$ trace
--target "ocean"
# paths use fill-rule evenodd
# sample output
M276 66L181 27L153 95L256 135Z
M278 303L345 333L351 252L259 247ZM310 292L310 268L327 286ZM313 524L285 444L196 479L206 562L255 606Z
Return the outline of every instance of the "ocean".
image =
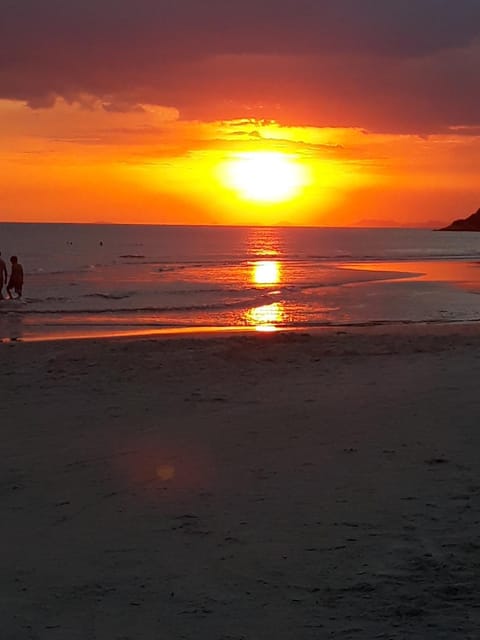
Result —
M5 261L15 253L25 270L24 301L0 301L0 340L12 340L210 330L266 330L374 324L456 322L480 320L480 234L407 229L179 226L0 223L0 250Z

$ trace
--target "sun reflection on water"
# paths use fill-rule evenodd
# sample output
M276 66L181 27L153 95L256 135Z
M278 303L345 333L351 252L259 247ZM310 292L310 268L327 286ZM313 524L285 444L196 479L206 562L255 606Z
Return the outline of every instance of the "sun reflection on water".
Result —
M257 285L265 285L278 284L281 279L280 263L277 261L258 261L253 264L252 282Z
M251 285L266 291L267 295L278 296L281 292L275 288L281 284L283 278L282 265L279 259L282 254L282 243L279 229L265 228L257 228L252 231L248 244L249 253L255 257L251 264L251 269L249 277ZM256 331L265 332L272 332L278 329L277 325L283 323L285 315L283 302L278 301L253 307L246 312L245 320L248 325L254 327Z
M277 324L282 322L284 317L284 311L282 302L275 302L251 308L246 314L246 320L248 325L254 325L257 331L270 332L277 330ZM278 285L281 281L281 265L279 261L275 260L258 260L253 263L251 274L251 283L257 287L266 288L272 285ZM280 292L271 290L269 293L277 294Z
M264 259L274 258L283 254L284 240L282 231L278 228L260 227L250 229L246 242L246 250L249 255L255 258L266 258Z

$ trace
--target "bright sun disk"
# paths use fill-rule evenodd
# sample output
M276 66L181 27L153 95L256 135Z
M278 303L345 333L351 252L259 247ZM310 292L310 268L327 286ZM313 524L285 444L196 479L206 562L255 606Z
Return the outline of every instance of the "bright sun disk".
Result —
M278 152L246 152L236 154L234 158L225 162L221 167L221 180L228 187L236 191L242 198L253 201L274 203L288 200L296 196L301 189L307 182L307 176L305 168L292 156Z

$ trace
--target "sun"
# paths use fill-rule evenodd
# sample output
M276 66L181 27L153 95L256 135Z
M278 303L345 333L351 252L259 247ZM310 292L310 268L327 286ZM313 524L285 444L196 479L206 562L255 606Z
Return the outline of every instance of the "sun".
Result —
M294 198L308 182L308 176L304 167L293 156L279 152L243 152L237 154L231 159L224 162L220 167L221 181L229 188L234 190L244 199L252 201L269 203L282 202Z

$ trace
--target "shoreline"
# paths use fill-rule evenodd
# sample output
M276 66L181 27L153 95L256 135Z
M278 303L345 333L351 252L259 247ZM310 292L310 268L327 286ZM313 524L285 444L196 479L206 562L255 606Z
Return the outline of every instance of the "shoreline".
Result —
M352 327L371 326L466 324L480 322L478 311L478 263L467 260L424 259L415 261L340 262L331 261L320 266L325 280L325 268L331 272L321 287L319 276L308 286L304 283L296 293L287 286L282 295L281 282L279 292L253 286L250 299L235 302L231 308L225 299L218 307L200 304L192 311L183 298L180 307L168 306L166 298L161 296L153 306L130 307L122 302L116 309L116 301L133 295L131 291L108 293L111 283L106 279L106 293L84 293L77 299L66 297L65 307L54 307L61 298L32 299L26 304L4 304L0 310L0 342L69 340L131 337L210 334L233 335L252 332L348 330ZM337 273L357 273L346 282ZM371 272L371 279L363 280L364 272ZM315 294L307 293L311 284ZM90 297L94 301L90 309Z
M210 339L231 338L238 336L251 336L267 334L302 334L314 336L335 334L368 332L372 334L433 334L437 335L453 333L467 334L480 327L480 320L463 320L387 321L331 324L300 326L302 325L280 326L266 324L257 326L211 326L150 328L122 330L117 331L94 329L87 331L56 331L46 328L41 332L24 337L12 338L7 337L0 339L0 345L19 344L99 340L114 341L120 340L139 341L155 338L159 340L176 338L181 339L212 338Z

